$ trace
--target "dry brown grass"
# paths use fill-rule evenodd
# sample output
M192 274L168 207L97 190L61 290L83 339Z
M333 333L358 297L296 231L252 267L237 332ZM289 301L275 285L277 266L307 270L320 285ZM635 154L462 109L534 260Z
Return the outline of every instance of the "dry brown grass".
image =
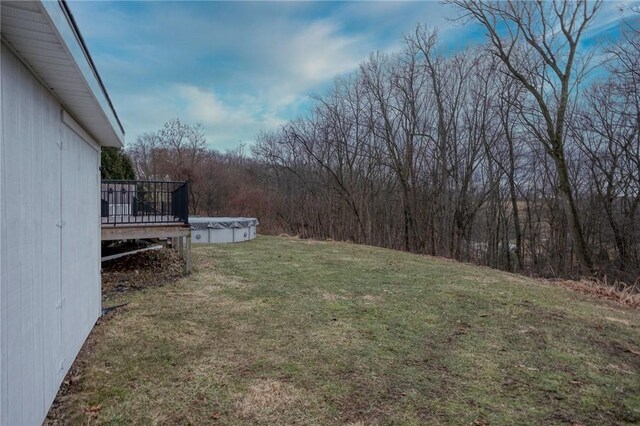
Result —
M544 280L544 282L557 286L565 288L585 294L595 296L620 303L620 304L631 307L636 309L640 309L640 294L632 287L624 287L623 290L609 284L605 281L583 279L578 281L570 280Z
M348 299L347 297L340 295L332 293L326 293L326 292L322 294L323 299L327 301L333 301L344 300Z
M247 392L239 395L235 403L235 407L238 411L239 416L246 420L251 420L259 422L275 423L281 418L284 413L292 408L301 404L303 397L302 392L290 384L271 379L267 379L257 381L249 387Z
M379 296L369 295L371 294L367 294L362 296L362 300L367 303L371 304L375 303L379 303L382 299L383 298Z
M300 238L300 236L298 235L293 235L293 236L286 233L282 233L278 235L279 238L290 239L299 240Z

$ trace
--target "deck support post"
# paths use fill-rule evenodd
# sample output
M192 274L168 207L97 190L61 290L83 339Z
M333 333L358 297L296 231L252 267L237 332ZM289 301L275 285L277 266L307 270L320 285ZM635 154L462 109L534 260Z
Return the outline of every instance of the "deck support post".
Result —
M179 236L175 238L174 239L175 243L175 247L177 250L181 258L184 258L184 249L183 236Z
M191 266L192 268L191 261L191 233L190 231L188 235L183 238L185 238L184 249L184 253L183 257L185 261L185 274L189 274L191 271Z
M180 256L184 261L184 273L188 275L191 271L191 232L189 231L187 235L174 238L175 242L175 248L177 249Z

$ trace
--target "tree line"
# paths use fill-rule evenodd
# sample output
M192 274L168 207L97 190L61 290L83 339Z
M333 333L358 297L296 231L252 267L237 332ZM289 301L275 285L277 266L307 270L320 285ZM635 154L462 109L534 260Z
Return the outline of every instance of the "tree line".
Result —
M253 150L255 157L272 170L270 188L282 199L278 213L283 226L293 233L311 237L342 239L473 262L512 271L559 276L605 273L633 283L638 276L639 255L638 224L640 145L638 74L640 67L638 20L626 22L618 39L602 50L584 45L585 34L600 9L601 2L501 2L453 1L461 12L461 18L481 24L487 35L487 43L452 55L444 54L435 31L419 25L404 41L404 48L398 54L374 53L354 74L337 79L331 91L316 98L313 113L289 123L280 130L262 134Z
M223 153L209 147L205 135L202 125L185 123L178 119L168 121L159 131L145 133L138 137L136 141L127 147L126 152L132 163L137 179L146 180L189 180L189 207L191 215L214 216L246 216L262 218L272 217L274 205L264 185L266 168L249 157L244 145ZM265 231L270 221L265 218Z
M139 179L190 179L192 214L258 216L264 231L350 241L457 259L515 272L547 276L604 275L633 285L640 274L638 206L640 199L640 41L637 12L633 19L623 22L619 36L602 49L585 39L601 6L601 2L491 2L459 0L450 2L460 10L460 20L479 23L488 35L486 43L449 55L440 44L436 31L420 24L406 37L400 53L374 53L353 73L336 79L331 89L314 99L312 111L277 130L261 133L249 154L244 146L224 155L207 147L202 127L173 120L157 132L143 135L127 150Z

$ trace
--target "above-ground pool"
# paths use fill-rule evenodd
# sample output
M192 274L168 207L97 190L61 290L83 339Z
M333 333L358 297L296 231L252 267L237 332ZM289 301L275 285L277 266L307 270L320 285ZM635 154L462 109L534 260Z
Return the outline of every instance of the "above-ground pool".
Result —
M201 243L229 243L247 241L256 238L256 228L259 223L256 218L233 217L189 217L189 223L191 226L191 235L192 243L200 244Z

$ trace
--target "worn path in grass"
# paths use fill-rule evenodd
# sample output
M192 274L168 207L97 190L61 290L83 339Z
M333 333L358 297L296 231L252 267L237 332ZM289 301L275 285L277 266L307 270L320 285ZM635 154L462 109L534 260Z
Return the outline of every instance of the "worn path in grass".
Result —
M507 273L384 249L348 244L261 237L249 243L194 247L195 273L172 284L125 296L129 307L97 328L93 351L85 355L87 364L78 391L67 398L69 420L92 417L91 423L240 424L336 424L345 423L384 424L523 424L619 424L640 422L640 312Z

